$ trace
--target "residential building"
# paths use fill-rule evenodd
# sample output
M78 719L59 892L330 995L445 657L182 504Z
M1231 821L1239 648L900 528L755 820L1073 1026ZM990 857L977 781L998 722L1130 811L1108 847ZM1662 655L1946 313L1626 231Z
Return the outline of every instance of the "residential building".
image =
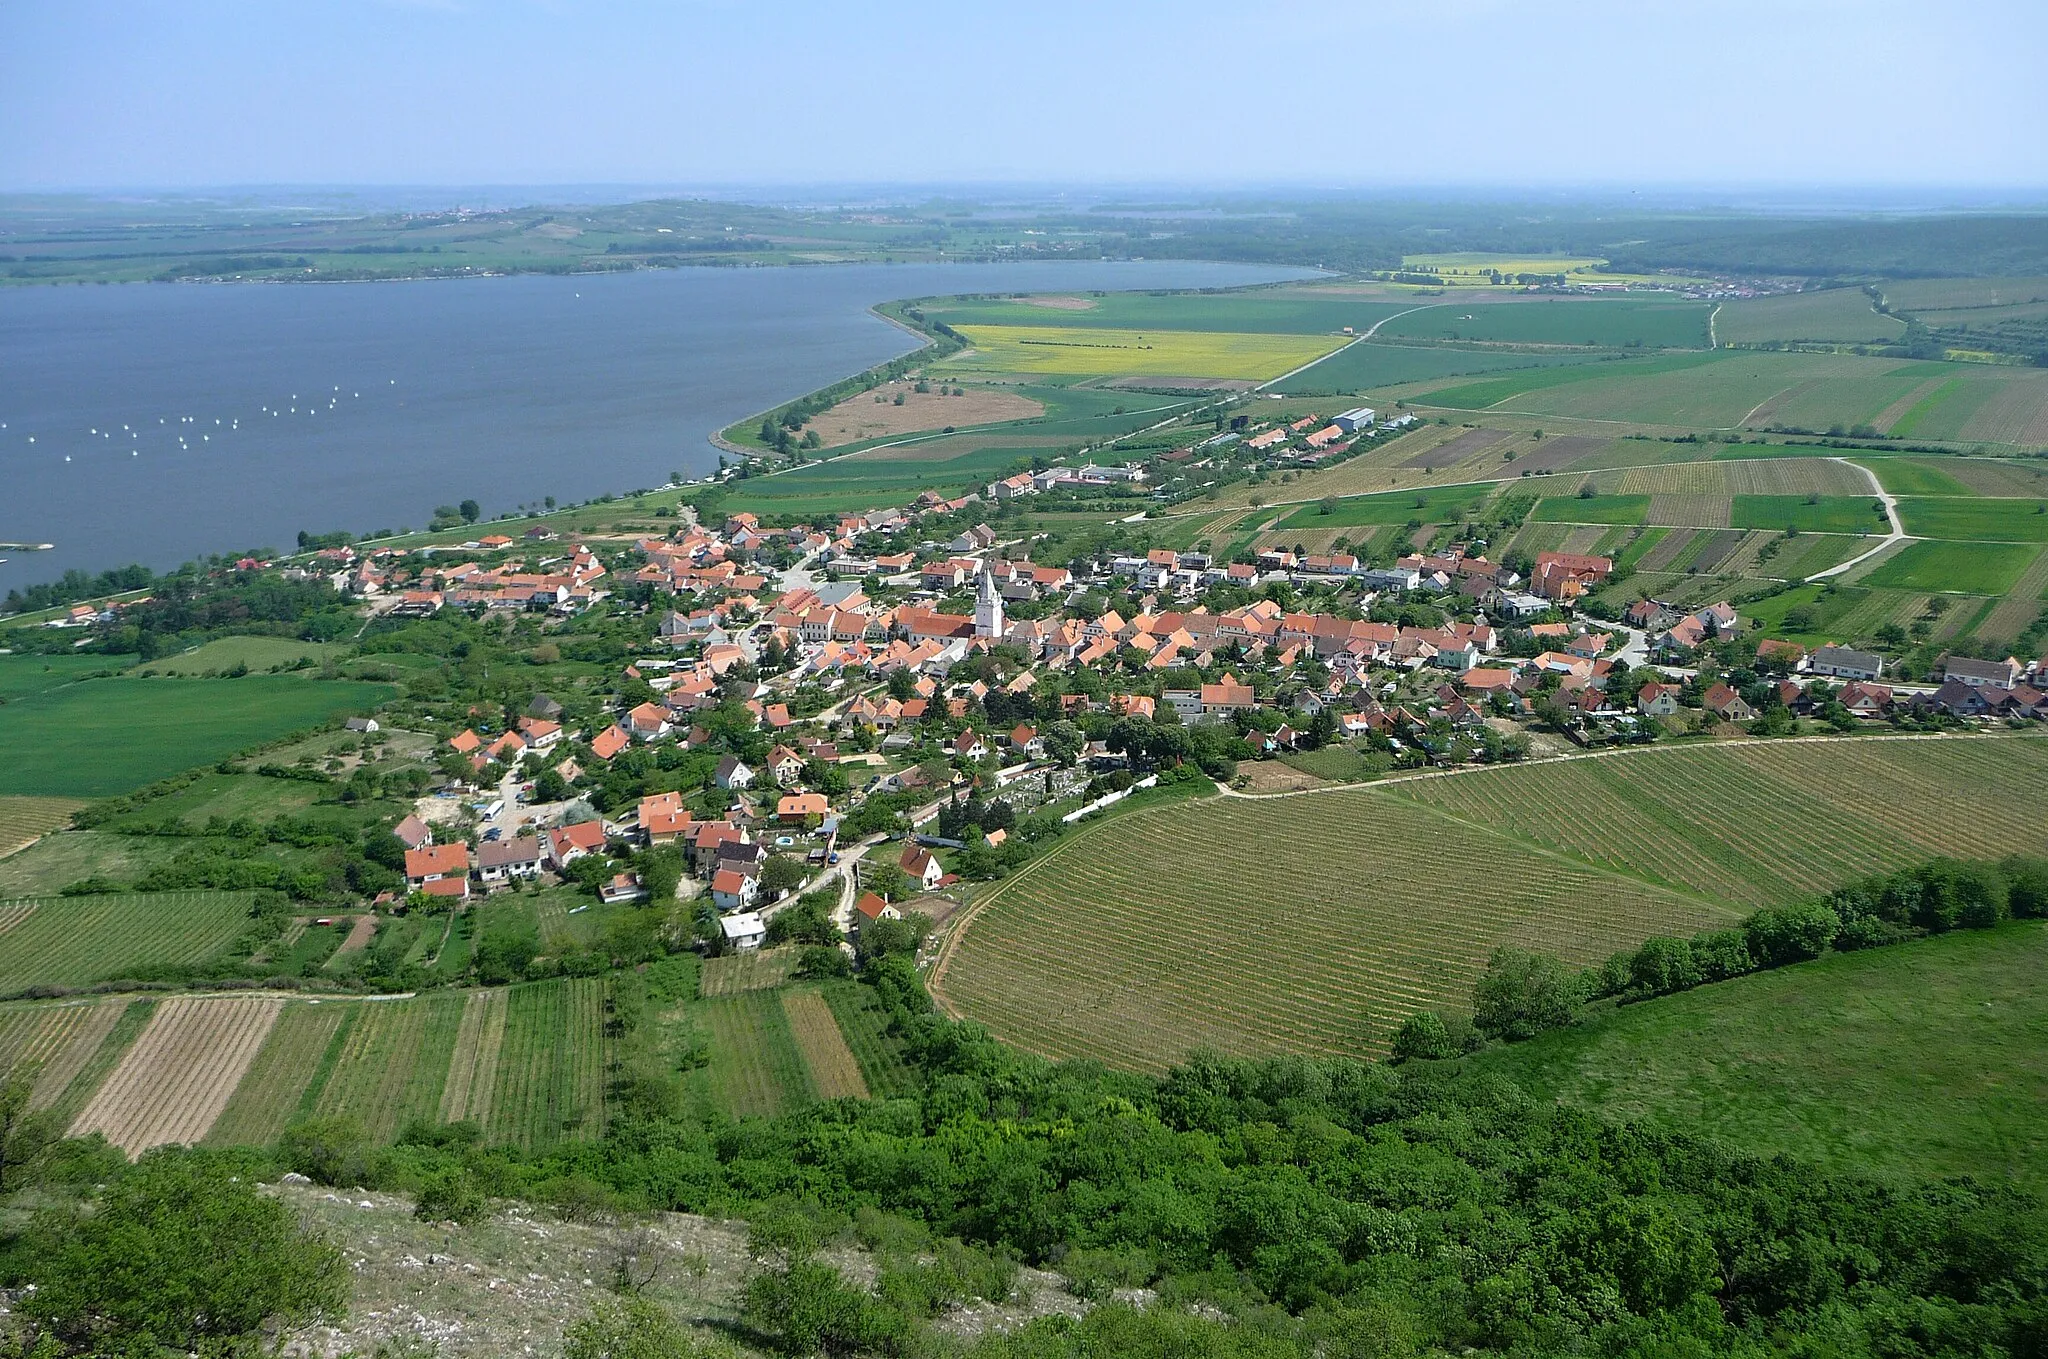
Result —
M542 868L543 852L540 840L534 836L521 837L482 842L478 850L478 875L486 885L504 884L517 879L537 878Z
M724 917L720 923L723 936L734 948L743 951L758 949L766 938L766 925L759 914L751 911L741 911Z
M2009 657L2001 661L1991 661L1964 657L1950 656L1944 659L1944 679L1976 688L2014 689L2018 684L2024 669L2015 658Z

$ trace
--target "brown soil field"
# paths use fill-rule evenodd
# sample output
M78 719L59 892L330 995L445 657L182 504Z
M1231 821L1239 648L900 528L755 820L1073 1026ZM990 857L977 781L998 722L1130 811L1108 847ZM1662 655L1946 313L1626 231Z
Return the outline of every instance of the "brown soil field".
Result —
M1239 774L1248 791L1255 793L1287 792L1324 786L1328 781L1275 760L1252 760L1239 763Z
M72 1125L71 1136L83 1136L97 1131L132 1157L154 1146L172 1143L193 1144L202 1140L229 1100L286 1002L273 997L176 997L159 1006L140 1036Z
M815 991L785 991L780 999L792 1034L820 1099L867 1098L870 1091L825 999Z
M1083 311L1095 309L1098 305L1094 300L1072 296L1036 296L1023 299L1028 305L1062 311Z
M44 797L0 797L0 859L29 847L43 836L66 826L72 815L87 804L76 799Z
M369 913L354 917L350 932L329 960L329 966L335 960L368 947L377 931L377 918Z
M812 423L826 447L835 447L865 440L944 428L976 425L1037 417L1045 413L1042 403L1013 393L970 386L962 396L942 396L937 389L919 394L911 381L898 381L853 396L818 415ZM904 405L893 404L897 395L903 396Z

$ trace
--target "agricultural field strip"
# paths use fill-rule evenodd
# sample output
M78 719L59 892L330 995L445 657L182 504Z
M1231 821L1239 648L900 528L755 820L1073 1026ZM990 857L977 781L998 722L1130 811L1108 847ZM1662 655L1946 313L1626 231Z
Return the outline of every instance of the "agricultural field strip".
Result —
M781 1003L793 1038L802 1055L816 1093L821 1099L868 1098L870 1093L861 1068L842 1033L834 1013L817 990L791 989L781 992Z
M2009 642L2016 638L2041 613L2044 594L2048 594L2048 551L2043 551L2030 565L1986 617L1979 629L1981 635L1989 640Z
M34 984L81 984L110 979L129 969L197 963L213 956L234 939L246 921L251 896L247 893L183 891L166 893L30 898L0 903L0 911L27 906L34 908L0 936L0 990L14 990Z
M827 983L823 993L832 1010L847 1044L859 1064L865 1084L874 1098L888 1098L909 1093L917 1086L916 1073L904 1062L898 1042L888 1034L889 1017L874 999L872 992L856 983Z
M772 991L755 990L716 998L704 1005L703 1014L712 1039L709 1075L716 1094L734 1116L772 1115L810 1099L815 1092L778 996Z
M706 960L700 972L700 995L706 997L736 994L779 986L790 978L798 961L800 951L792 946L726 955Z
M350 1002L292 1002L280 1016L205 1140L216 1145L268 1146L276 1141L296 1115L327 1051L350 1008Z
M73 814L88 804L78 799L45 797L0 797L0 859L19 851L42 837L67 825Z
M354 1119L374 1141L390 1141L411 1118L435 1119L466 1000L460 996L432 995L367 1004L356 1016L332 1075L317 1096L315 1111L320 1117L345 1116Z
M38 1069L31 1093L30 1109L41 1110L54 1104L89 1061L121 1016L125 1001L110 999L19 1008L0 1013L0 1074L33 1066Z
M467 1120L483 1121L493 1098L497 1062L503 1045L507 1008L504 990L482 990L467 994L439 1110L440 1122L449 1123Z
M275 997L177 997L163 1001L129 1051L70 1127L73 1137L98 1132L131 1156L164 1143L196 1143L202 1141L228 1102L286 1003Z

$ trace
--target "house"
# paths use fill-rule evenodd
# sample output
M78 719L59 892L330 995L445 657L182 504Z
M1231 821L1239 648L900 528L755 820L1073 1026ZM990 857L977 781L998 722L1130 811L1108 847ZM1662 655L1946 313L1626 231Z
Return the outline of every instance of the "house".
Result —
M767 932L765 924L758 913L747 911L726 916L720 921L722 933L727 942L736 949L744 951L758 949L764 940Z
M405 856L405 871L408 883L413 889L429 891L436 895L466 898L468 893L469 851L466 843L456 842L447 844L431 844L419 849L408 850ZM455 885L437 888L432 885L440 883Z
M777 820L786 825L809 825L814 818L822 819L829 811L829 801L823 793L799 793L785 795L780 798L777 805Z
M608 762L631 744L631 737L623 727L614 724L598 734L591 742L592 752L600 759Z
M1933 709L1959 717L1975 717L1984 715L1990 707L1986 692L1997 692L1994 686L1973 685L1960 678L1947 679L1933 694L1922 693L1915 695L1911 702L1916 709Z
M802 775L805 763L805 757L797 751L779 744L772 750L767 763L767 770L778 786L786 787L798 782Z
M1890 686L1859 680L1853 680L1844 684L1836 696L1838 701L1854 715L1860 718L1881 718L1888 712L1893 702L1893 692Z
M1812 652L1809 662L1812 674L1851 680L1874 681L1881 677L1885 660L1878 654L1832 645L1825 645Z
M602 822L590 821L555 828L545 833L549 866L561 873L574 860L588 854L601 852L605 846L605 836Z
M506 883L516 879L538 877L542 866L543 853L540 841L535 835L484 842L478 849L478 866L480 879L490 885Z
M629 873L619 873L600 886L599 893L600 900L606 904L617 904L644 899L649 895L638 875Z
M380 731L380 725L374 718L360 717L350 717L344 723L345 729L351 732L366 734L373 734Z
M558 744L562 736L560 724L554 721L525 715L519 722L519 730L531 750L537 753L544 753Z
M1688 616L1678 620L1668 629L1654 639L1654 650L1664 654L1682 654L1690 652L1707 640L1708 633L1705 625L1696 617Z
M973 760L983 759L988 753L987 746L970 727L961 733L951 744L951 748L957 757Z
M1651 682L1642 686L1637 695L1637 710L1640 715L1652 717L1666 717L1675 714L1679 708L1679 696L1683 690L1680 685Z
M728 754L721 759L714 772L714 784L722 790L743 790L751 788L755 774L735 755Z
M477 753L482 747L481 738L472 730L466 730L449 739L448 744L457 754L470 755Z
M637 705L627 713L624 724L629 734L637 741L650 742L667 735L671 728L668 711L660 705L650 702Z
M692 815L682 807L680 792L670 792L641 798L638 809L638 826L643 838L651 846L671 844L687 832L693 820Z
M1973 688L1991 688L2009 690L2017 687L2023 668L2015 658L2009 657L2001 661L1992 661L1963 657L1949 656L1944 659L1944 681L1956 681Z
M1044 749L1043 739L1031 724L1020 724L1007 735L1006 740L1009 747L1014 753L1027 758L1035 758L1042 754Z
M1702 705L1706 710L1727 721L1745 720L1754 716L1754 710L1726 683L1716 683L1702 695Z
M929 850L913 841L907 844L898 862L906 874L924 891L931 891L946 874L937 859Z
M1782 664L1795 673L1808 668L1808 652L1803 645L1787 640L1765 638L1760 640L1757 647L1756 655L1758 662Z
M758 893L757 878L729 868L721 868L712 875L711 894L714 905L721 913L751 909Z
M431 827L417 816L409 814L397 824L392 833L408 850L420 849L433 843L433 833Z
M872 892L862 893L854 905L861 922L901 919L901 912L882 897Z

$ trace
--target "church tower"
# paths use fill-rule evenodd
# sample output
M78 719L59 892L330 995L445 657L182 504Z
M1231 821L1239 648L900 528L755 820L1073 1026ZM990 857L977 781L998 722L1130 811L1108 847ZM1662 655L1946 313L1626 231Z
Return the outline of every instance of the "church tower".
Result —
M1000 640L1004 634L1004 610L1002 598L997 590L992 570L984 563L977 575L977 594L973 617L975 637L979 639Z

